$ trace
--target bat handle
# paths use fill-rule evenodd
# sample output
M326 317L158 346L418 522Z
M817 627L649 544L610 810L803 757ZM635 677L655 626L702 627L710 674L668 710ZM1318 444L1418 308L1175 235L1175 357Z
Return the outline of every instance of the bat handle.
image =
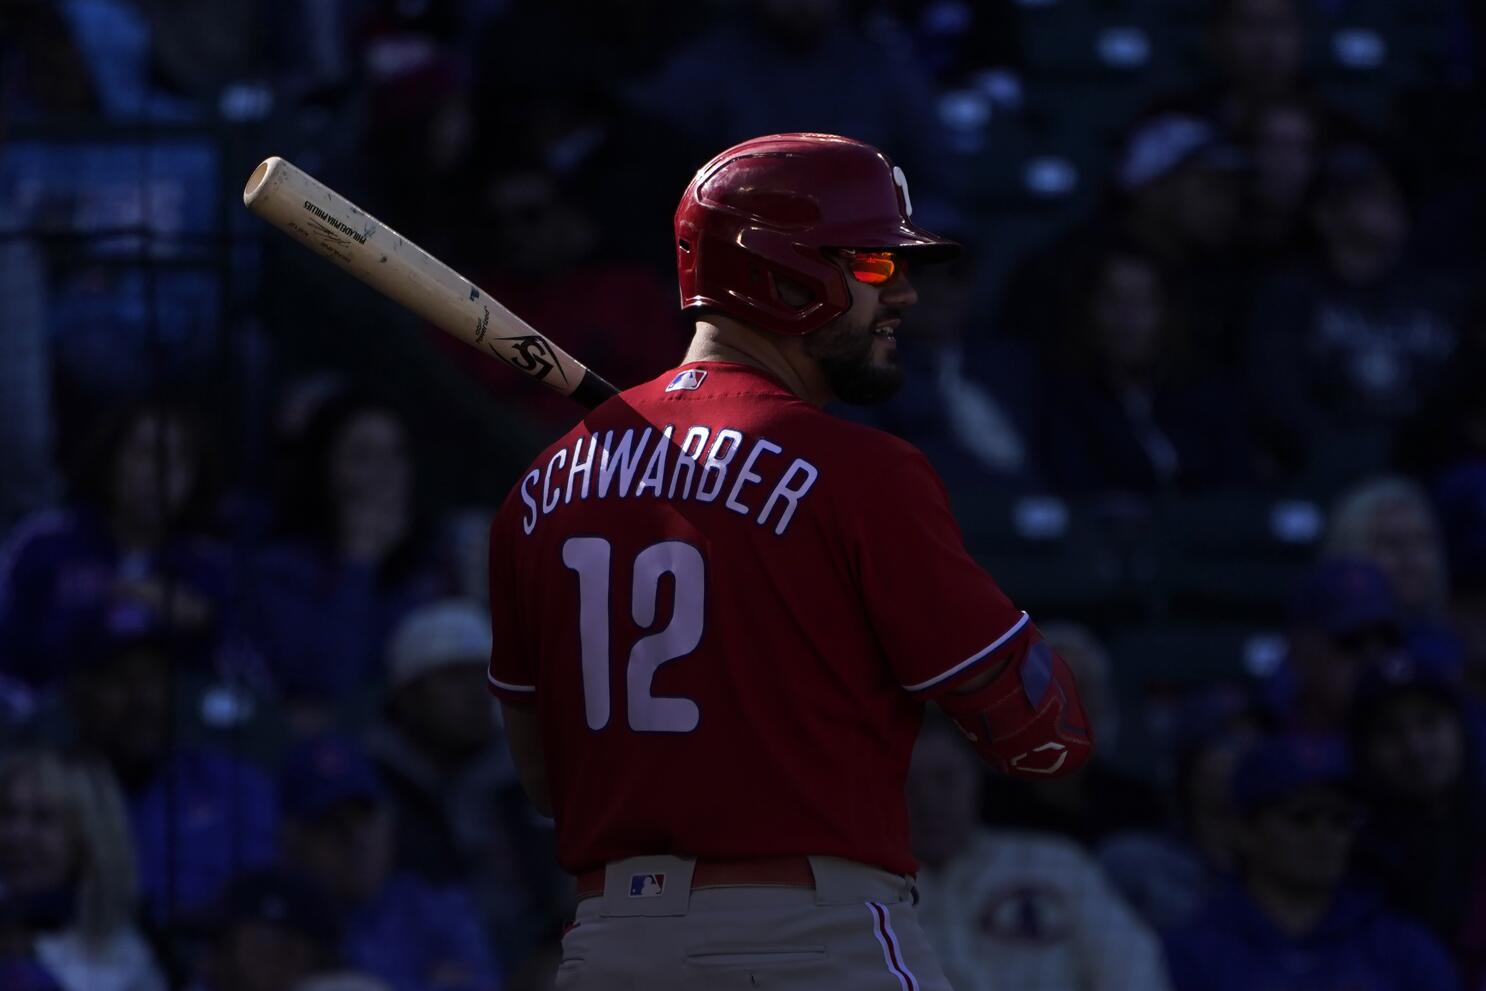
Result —
M618 389L591 369L586 369L584 376L570 395L571 399L587 409L594 409L608 399L618 394Z

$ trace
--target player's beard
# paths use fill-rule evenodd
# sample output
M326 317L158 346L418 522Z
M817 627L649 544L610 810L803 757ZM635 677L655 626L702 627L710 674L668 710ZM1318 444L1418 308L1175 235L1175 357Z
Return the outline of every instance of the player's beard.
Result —
M874 329L881 321L900 316L897 310L878 311L866 322L852 324L847 313L804 340L805 352L817 361L837 399L850 405L867 406L884 402L898 392L903 383L903 373L897 359L896 346L887 347L881 361L874 361L875 341Z

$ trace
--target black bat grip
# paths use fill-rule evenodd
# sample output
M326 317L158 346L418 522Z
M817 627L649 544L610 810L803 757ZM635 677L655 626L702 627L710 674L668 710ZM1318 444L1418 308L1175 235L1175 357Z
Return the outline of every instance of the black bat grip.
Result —
M569 397L587 409L594 409L608 399L618 394L617 388L590 369L586 369L584 376Z

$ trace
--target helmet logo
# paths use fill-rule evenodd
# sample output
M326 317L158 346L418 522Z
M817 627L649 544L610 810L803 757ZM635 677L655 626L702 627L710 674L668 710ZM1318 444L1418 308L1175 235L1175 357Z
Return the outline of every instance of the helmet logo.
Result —
M901 191L903 199L906 215L911 217L913 213L912 205L905 174L900 166L894 165L892 175L895 183Z

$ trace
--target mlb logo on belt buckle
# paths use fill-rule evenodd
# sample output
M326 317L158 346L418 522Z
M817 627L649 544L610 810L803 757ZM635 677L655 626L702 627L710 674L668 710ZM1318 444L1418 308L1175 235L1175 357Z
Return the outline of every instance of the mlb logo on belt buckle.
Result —
M693 391L699 388L707 375L707 371L703 369L688 369L680 372L675 376L665 389L666 392L677 391Z
M629 898L640 898L659 897L663 892L666 874L662 873L654 874L640 874L632 875L630 883Z

